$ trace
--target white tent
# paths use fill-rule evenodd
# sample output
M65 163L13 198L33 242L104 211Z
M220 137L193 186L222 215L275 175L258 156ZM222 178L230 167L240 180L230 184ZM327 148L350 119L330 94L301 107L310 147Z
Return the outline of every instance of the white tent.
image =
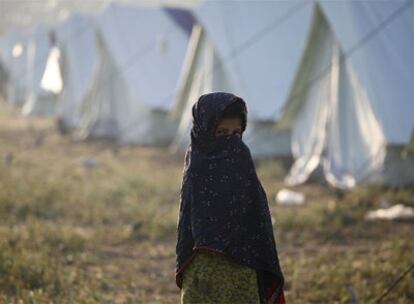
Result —
M4 63L3 62L1 56L0 59L0 101L5 101L7 98L7 85L8 87L9 77L8 72Z
M0 56L8 75L8 79L6 92L7 98L7 102L14 106L22 106L26 100L28 81L27 77L28 73L27 51L29 40L29 31L11 31L0 38Z
M60 70L63 83L63 89L59 97L57 107L56 113L60 128L65 131L78 127L81 115L81 105L84 100L91 89L98 70L98 57L95 25L94 18L77 14L73 14L56 29L57 43L61 53L60 66Z
M85 0L47 0L43 1L33 0L0 0L0 35L16 28L26 28L41 23L54 24L65 20L70 13L93 14L98 12L103 8L112 2L120 3L124 4L169 5L184 7L190 7L196 5L199 0Z
M27 87L26 98L22 110L22 115L54 115L56 106L57 94L42 87L42 81L46 68L50 51L53 46L50 40L53 29L51 27L44 25L38 25L32 29L29 42L27 48Z
M279 126L292 130L292 150L295 160L287 180L291 184L304 183L318 168L329 183L339 187L351 187L356 183L364 181L395 185L414 183L414 157L403 157L401 151L410 141L414 124L414 74L414 2L398 1L319 1L316 7L306 49Z
M42 88L41 83L47 60L50 48L49 37L50 27L43 25L39 25L35 27L17 31L10 31L0 39L0 57L8 74L7 95L7 101L12 105L18 107L23 106L22 111L23 115L40 114L45 114L49 115L54 113L54 108L56 101L56 95Z
M82 136L95 138L100 137L107 137L114 138L123 143L148 144L162 144L170 141L175 132L175 127L172 121L166 119L167 113L171 107L171 101L181 68L189 38L187 33L178 25L165 9L157 7L131 7L116 5L111 5L97 19L97 44L99 59L97 76L88 95L82 104L82 114L80 120L80 125Z
M194 29L181 78L173 117L179 120L179 127L173 146L183 150L188 144L191 125L191 108L201 94L214 91L224 91L231 92L244 98L248 106L248 124L244 139L255 157L278 156L290 156L289 131L277 132L273 128L291 86L305 43L311 17L312 3L300 1L205 1L195 12L198 24Z

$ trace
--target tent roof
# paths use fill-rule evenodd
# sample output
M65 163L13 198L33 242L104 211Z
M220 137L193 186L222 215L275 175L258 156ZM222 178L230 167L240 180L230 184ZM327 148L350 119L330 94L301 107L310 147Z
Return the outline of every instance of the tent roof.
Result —
M63 65L65 70L63 72L67 86L69 86L72 91L70 96L71 102L78 103L85 95L90 87L95 75L97 62L96 37L94 19L88 16L74 13L56 28L57 43L63 52L64 61Z
M117 67L116 77L123 77L136 100L142 101L151 107L167 110L171 107L171 102L185 54L189 38L188 34L178 26L165 10L161 8L139 7L124 6L114 4L109 6L103 14L97 17L99 30L112 57Z
M26 0L0 0L0 35L15 28L29 27L41 22L54 23L62 21L69 15L76 12L81 13L93 14L100 11L104 7L113 2L128 4L132 4L161 5L171 5L189 7L194 6L199 0L86 0L44 0L40 1Z
M198 19L222 60L236 87L235 93L244 97L248 103L250 113L255 119L264 120L274 120L278 118L279 112L287 96L306 41L312 9L312 3L300 1L205 1L195 12Z
M413 115L414 111L414 88L413 84L414 56L414 2L398 0L394 1L318 1L347 59L352 65L361 84L365 89L370 99L376 115L379 120L388 143L393 144L405 144L409 141L413 131L414 123Z
M295 1L266 1L260 2L206 1L195 11L198 20L202 25L224 63L225 69L229 71L236 86L236 93L245 97L255 118L277 120L282 107L286 102L309 32L310 19L316 3L320 6L341 47L343 52L354 68L358 78L370 98L375 113L381 123L387 142L396 144L407 143L413 131L414 123L411 113L414 113L414 92L412 72L414 68L414 53L410 50L414 49L414 5L408 1L399 0L395 1Z
M21 81L24 79L29 91L28 93L41 94L47 94L40 86L40 80L42 76L48 56L50 47L49 39L50 27L44 24L37 24L36 26L22 30L13 30L0 38L0 56L9 70L15 80ZM18 52L15 51L19 48Z

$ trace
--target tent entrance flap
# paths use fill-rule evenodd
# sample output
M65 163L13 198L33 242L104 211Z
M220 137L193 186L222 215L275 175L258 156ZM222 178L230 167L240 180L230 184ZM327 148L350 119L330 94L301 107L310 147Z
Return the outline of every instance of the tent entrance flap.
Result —
M336 187L345 188L353 187L358 182L366 178L369 173L380 169L383 163L385 155L385 140L382 129L373 111L370 100L364 88L360 83L352 65L343 59L341 47L325 19L321 11L317 8L315 15L309 42L304 54L300 70L293 89L290 101L297 112L292 126L292 151L295 161L286 180L290 184L295 185L305 182L318 167L322 167L324 179Z

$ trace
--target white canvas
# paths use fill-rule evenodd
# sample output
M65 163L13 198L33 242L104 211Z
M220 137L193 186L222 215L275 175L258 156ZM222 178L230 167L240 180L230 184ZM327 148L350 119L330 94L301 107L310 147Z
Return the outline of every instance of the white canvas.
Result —
M297 76L278 126L292 129L292 146L295 162L286 181L291 184L299 184L305 182L318 167L322 169L325 179L334 186L347 188L361 182L373 182L396 185L414 183L413 157L405 158L392 151L408 144L412 133L414 121L411 114L414 110L414 88L410 85L412 78L407 71L407 66L414 68L413 62L414 56L404 50L406 45L414 46L414 38L411 34L414 9L408 5L399 17L379 31L378 28L404 4L403 2L336 2L322 1L315 9L313 25ZM400 54L392 51L391 45L396 47L399 41ZM402 59L406 66L400 70Z
M174 148L184 149L188 143L191 124L189 113L192 106L201 94L216 91L229 91L244 98L248 106L248 126L244 139L250 147L255 157L280 156L290 156L289 132L277 132L273 127L279 115L299 63L301 53L305 43L312 10L312 4L298 1L282 2L262 2L206 1L195 12L202 32L198 47L192 47L187 54L186 61L192 71L191 73L182 73L181 86L176 98L176 108L183 113L180 122L180 127L174 142ZM195 77L195 75L205 73L204 77ZM209 57L202 54L213 53Z
M175 133L176 127L175 123L166 119L167 113L171 108L171 102L178 80L179 71L182 65L189 37L161 7L129 7L117 5L111 5L102 14L97 17L97 34L99 61L98 65L99 69L91 90L82 105L81 130L83 136L92 137L111 137L123 143L148 144L164 144L170 141Z

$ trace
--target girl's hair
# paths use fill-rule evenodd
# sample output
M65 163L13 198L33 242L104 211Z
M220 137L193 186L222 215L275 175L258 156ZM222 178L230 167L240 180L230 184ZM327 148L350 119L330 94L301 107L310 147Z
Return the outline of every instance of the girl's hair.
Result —
M222 114L220 118L222 119L225 118L240 118L243 132L245 130L247 122L247 110L245 104L242 100L237 100L231 104L227 107L225 109Z

